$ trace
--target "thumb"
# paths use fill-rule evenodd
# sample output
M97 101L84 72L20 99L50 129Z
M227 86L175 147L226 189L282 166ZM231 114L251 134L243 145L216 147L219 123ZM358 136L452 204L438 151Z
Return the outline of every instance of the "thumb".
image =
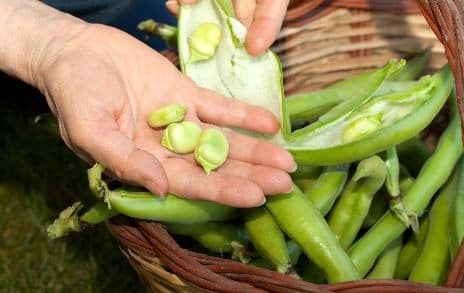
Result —
M256 6L255 10L253 23L252 23L247 36L247 48L249 53L254 56L263 54L272 44L275 41L284 19L289 1L287 0L261 0L256 2Z

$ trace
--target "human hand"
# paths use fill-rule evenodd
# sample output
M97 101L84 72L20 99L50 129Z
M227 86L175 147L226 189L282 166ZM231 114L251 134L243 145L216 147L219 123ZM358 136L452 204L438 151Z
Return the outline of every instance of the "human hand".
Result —
M266 110L225 98L211 91L197 87L192 81L183 75L162 56L125 33L109 27L100 25L87 25L65 43L51 42L38 62L37 85L46 96L49 104L59 121L61 135L69 147L86 160L100 162L122 180L144 186L155 194L174 193L188 198L209 200L233 206L246 207L261 205L265 195L290 191L292 184L288 172L296 167L291 155L276 145L225 130L230 144L230 159L219 169L208 176L196 163L192 155L180 155L172 153L160 145L163 130L152 129L147 124L147 116L153 110L172 103L181 103L189 108L185 119L199 123L202 127L231 126L270 134L278 131L280 126L275 117Z
M268 49L276 39L286 13L289 2L289 0L233 0L233 3L237 18L248 28L248 32L246 44L249 54L255 56L260 55ZM166 3L167 8L174 14L178 14L179 8L179 3L188 4L194 4L199 0L168 0Z

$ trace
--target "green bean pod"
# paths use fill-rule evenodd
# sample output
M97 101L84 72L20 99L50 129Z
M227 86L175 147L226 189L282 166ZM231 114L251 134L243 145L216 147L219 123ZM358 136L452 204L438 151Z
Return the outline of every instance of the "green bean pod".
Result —
M371 271L367 276L367 279L393 279L397 265L399 256L402 246L402 237L399 237L389 244L384 251L379 257L374 267Z
M191 200L172 195L167 195L163 197L159 197L154 195L149 192L141 191L132 191L121 189L111 190L108 199L112 208L120 213L130 217L141 219L184 224L189 224L213 221L222 221L237 217L239 213L237 209L210 202L197 200Z
M317 179L320 174L322 170L322 167L318 166L311 166L300 164L298 164L297 169L296 171L290 174L292 179L295 180L302 180Z
M292 121L299 120L311 120L325 113L338 104L349 97L357 95L364 90L360 85L367 83L372 72L373 71L367 71L329 86L324 89L307 93L298 94L288 97L285 101L290 118Z
M325 282L326 280L326 276L323 270L319 267L309 260L302 271L299 275L302 279L308 282L310 282L314 284L321 284Z
M265 207L260 207L258 208L248 209L244 211L244 224L247 232L253 245L259 254L262 257L270 261L277 270L279 272L284 274L288 272L292 265L288 252L284 234L280 229L278 225L270 213L267 211Z
M300 246L293 240L289 240L288 242L287 240L287 250L290 257L291 263L294 267L298 262L300 257L303 252Z
M456 180L454 188L455 190L454 195L455 193L454 199L451 206L450 213L450 223L449 227L450 231L449 235L450 241L450 250L451 260L454 260L461 244L464 239L464 226L463 222L464 216L464 157L462 157L455 171L455 180Z
M316 180L312 179L302 179L298 180L295 180L294 183L296 185L306 194L316 183Z
M188 224L166 223L164 225L170 233L190 237L212 252L221 254L231 254L233 259L238 259L244 262L248 262L246 251L246 245L248 244L249 240L243 227L225 223L213 222L205 222L207 223Z
M359 275L350 259L341 246L325 220L320 213L295 185L291 193L269 197L267 201L266 206L284 232L300 246L307 257L324 270L330 283L359 279Z
M461 136L460 121L455 100L455 96L452 96L452 118L450 124L442 135L435 151L431 158L426 162L413 185L403 198L404 205L407 210L415 213L420 216L424 211L435 193L446 181L451 174L455 165L462 153L462 143ZM386 245L402 234L407 227L389 211L378 222L351 247L350 252L350 256L361 275L364 276L369 270Z
M422 78L415 87L400 93L369 99L362 105L355 104L351 105L346 101L345 107L354 106L347 114L341 104L323 116L316 122L302 129L292 133L292 141L284 145L293 155L297 163L313 165L331 165L358 160L385 150L413 137L430 124L443 106L453 87L453 79L450 69L446 66L432 77ZM359 138L350 134L351 141L343 141L343 133L353 127L359 129ZM377 128L373 127L377 119L380 123Z
M408 58L407 65L403 69L393 74L390 78L390 80L395 81L405 81L414 80L418 78L421 74L424 68L430 57L431 49L429 48L409 59Z
M395 146L386 151L386 158L385 162L387 169L387 175L386 179L385 184L390 196L394 197L398 197L400 194L399 180L400 174L400 166L397 152Z
M375 196L372 202L371 206L367 215L363 223L362 228L369 228L373 226L383 215L387 211L389 207L389 196L386 188L382 188ZM403 174L405 177L400 180L399 184L401 195L407 192L414 182L415 180L407 174Z
M186 224L200 223L204 222L228 220L239 216L239 210L234 208L207 201L195 200L188 199L169 194L163 197L156 196L147 191L129 190L122 188L114 190L110 190L107 184L102 178L104 168L101 164L96 164L87 171L90 190L99 198L103 198L109 207L122 214L130 217L149 220Z
M449 212L454 191L453 179L451 177L435 199L430 212L430 216L429 230L422 251L413 268L409 277L410 281L419 282L438 285L442 283L444 279L450 263L449 246Z
M275 266L269 261L266 259L262 257L258 257L250 261L249 264L257 267L264 268L270 270L275 270Z
M369 79L373 71L369 70L333 84L321 90L289 96L285 101L289 115L292 121L299 120L311 120L325 113L338 104L350 97L360 94L364 89L365 84L369 82ZM411 81L418 78L430 55L430 51L426 51L411 58L402 69L391 75L390 79L387 81L377 90L376 95L388 94L397 91L401 91L412 85Z
M387 192L383 189L382 189L378 192L377 192L372 201L371 205L362 225L363 230L364 229L372 227L382 216L388 209L388 205L389 201L388 199Z
M427 236L429 228L429 217L427 216L420 222L419 234L412 234L409 239L406 243L401 250L398 261L398 264L396 268L395 277L397 279L407 279L409 276L421 252Z
M324 217L330 210L343 189L347 180L349 171L349 164L345 164L341 165L331 166L325 167L322 173L314 184L309 188L305 194L312 202L316 208L320 211Z
M424 164L430 157L432 153L431 149L418 137L416 136L400 144L396 147L399 159L402 164L415 176L419 173L421 168Z
M302 253L302 251L300 247L295 241L291 240L290 240L288 241L287 242L287 248L288 254L290 258L292 266L294 266L297 264ZM272 270L276 269L275 265L271 263L268 259L261 257L259 257L254 259L249 263L252 264L252 265ZM290 274L294 272L289 272Z
M364 160L359 163L355 174L332 211L329 216L328 224L339 240L341 245L344 249L348 248L355 239L367 215L373 198L377 191L381 188L385 181L387 174L387 169L384 162L377 156L375 156Z

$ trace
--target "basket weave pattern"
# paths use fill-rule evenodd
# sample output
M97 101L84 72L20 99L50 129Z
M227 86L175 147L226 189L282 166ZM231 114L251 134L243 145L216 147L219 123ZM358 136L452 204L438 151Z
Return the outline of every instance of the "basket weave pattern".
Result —
M280 55L283 64L286 94L291 94L320 88L361 71L382 65L390 58L405 57L421 49L430 48L432 53L427 71L435 71L446 62L450 64L455 76L457 97L462 121L464 116L464 55L464 0L449 1L423 0L297 0L291 1L282 31L273 49ZM147 287L154 292L361 292L464 292L464 243L449 271L445 287L433 286L397 280L365 280L328 285L316 285L274 272L229 260L192 252L181 248L160 223L118 217L107 224L108 228L119 242L122 251ZM178 58L172 51L164 55L176 64Z

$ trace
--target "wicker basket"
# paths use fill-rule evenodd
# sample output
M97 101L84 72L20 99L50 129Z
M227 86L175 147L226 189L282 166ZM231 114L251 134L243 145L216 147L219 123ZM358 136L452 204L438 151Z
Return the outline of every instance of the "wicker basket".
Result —
M299 0L291 1L285 24L274 49L282 58L285 80L285 87L288 94L320 88L360 71L380 66L392 57L405 57L429 46L432 51L428 71L434 71L448 61L454 71L461 116L464 117L463 97L464 89L463 77L464 57L460 53L464 52L464 1L410 0ZM315 285L284 275L225 259L213 257L189 251L180 247L164 228L162 224L119 217L107 224L110 230L118 240L122 251L148 288L155 292L362 292L464 292L464 243L449 271L445 288L397 280L366 280L329 285ZM167 51L166 56L176 63L176 54Z

